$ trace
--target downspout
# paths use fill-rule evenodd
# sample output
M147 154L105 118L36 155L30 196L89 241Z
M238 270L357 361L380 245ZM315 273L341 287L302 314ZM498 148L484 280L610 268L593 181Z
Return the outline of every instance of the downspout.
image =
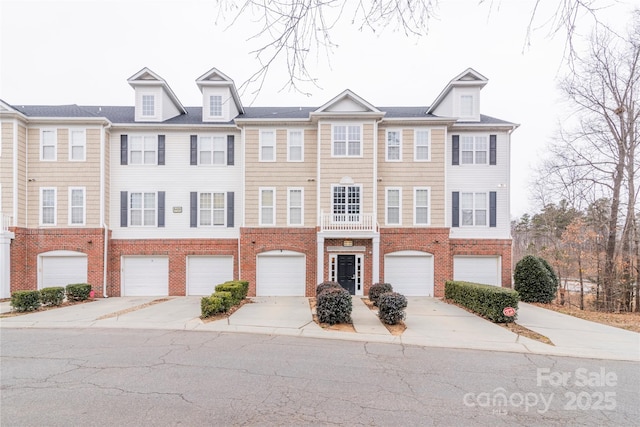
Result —
M240 224L238 229L237 248L238 276L238 280L242 280L241 247L241 229L244 228L245 210L245 202L246 198L245 193L246 188L245 175L245 132L236 123L236 127L240 132L240 143L242 144L241 157L241 190L240 195L242 202L241 215L241 219ZM238 152L238 151L234 146L234 152Z
M101 207L100 212L102 225L104 229L103 267L103 293L102 291L103 298L108 298L107 292L108 268L108 233L109 231L105 220L106 216L105 214L106 182L105 174L106 136L106 130L110 128L112 124L109 123L101 128L101 146L100 155L101 159L100 168L100 203Z
M107 273L108 267L107 269L108 257L108 229L106 223L103 223L104 233L104 248L103 253L104 253L103 283L103 298L108 298L107 291Z

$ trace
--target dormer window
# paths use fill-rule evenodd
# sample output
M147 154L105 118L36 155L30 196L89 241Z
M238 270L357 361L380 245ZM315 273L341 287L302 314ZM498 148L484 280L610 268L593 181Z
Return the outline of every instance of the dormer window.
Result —
M210 116L215 117L221 117L222 115L222 96L218 95L211 95L209 99L209 104Z
M155 96L153 95L142 95L142 115L145 116L151 117L155 116Z
M472 117L474 114L474 107L473 109L474 100L472 95L461 95L460 100L460 117Z

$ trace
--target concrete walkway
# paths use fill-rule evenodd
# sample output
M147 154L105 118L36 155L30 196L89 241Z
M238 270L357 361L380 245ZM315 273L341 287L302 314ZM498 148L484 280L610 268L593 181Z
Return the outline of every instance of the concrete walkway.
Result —
M352 317L355 333L322 329L313 321L308 299L303 297L272 297L252 298L252 303L246 304L228 318L207 322L200 320L200 297L121 297L96 300L88 303L0 319L0 328L129 328L253 333L290 336L437 347L460 348L620 360L640 361L640 334L582 320L530 305L521 303L518 315L518 323L551 339L555 345L547 345L515 334L504 328L438 299L423 297L409 297L405 323L407 328L401 336L392 335L378 319L375 311L369 309L360 298L354 296ZM10 311L9 302L1 302L0 309L2 313Z

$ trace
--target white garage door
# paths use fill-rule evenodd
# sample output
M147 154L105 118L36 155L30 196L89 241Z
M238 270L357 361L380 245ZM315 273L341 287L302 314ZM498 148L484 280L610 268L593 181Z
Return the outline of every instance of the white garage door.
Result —
M290 251L271 251L257 255L256 292L256 296L304 296L306 285L306 262L305 255L301 253Z
M434 292L434 264L432 255L424 252L416 251L400 251L385 255L384 262L384 272L385 282L390 283L393 287L394 291L402 294L406 296L433 296Z
M164 296L168 295L168 257L124 256L122 259L122 290L121 294L124 296Z
M501 286L501 264L500 257L493 256L489 257L454 256L454 280Z
M233 279L233 256L187 256L187 295L211 295L215 290L215 286Z
M39 289L56 286L61 286L65 287L69 284L87 283L88 259L86 254L72 251L52 251L40 255L40 279L38 285Z

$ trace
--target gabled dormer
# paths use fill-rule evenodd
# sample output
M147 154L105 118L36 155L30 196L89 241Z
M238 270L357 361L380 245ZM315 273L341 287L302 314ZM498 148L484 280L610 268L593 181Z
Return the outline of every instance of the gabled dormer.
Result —
M234 83L229 77L215 68L213 68L195 80L203 96L203 107L202 116L204 122L227 122L232 120L244 111Z
M182 114L186 114L186 110L164 79L152 71L145 67L128 79L128 83L135 89L135 122L162 122Z
M351 118L359 117L360 118L379 118L383 117L385 113L381 111L377 108L350 90L347 89L311 113L310 114L311 117L334 117L347 116Z
M471 68L469 68L450 81L443 91L438 96L429 109L428 113L443 117L452 117L467 122L480 122L480 91L488 82L487 78Z

